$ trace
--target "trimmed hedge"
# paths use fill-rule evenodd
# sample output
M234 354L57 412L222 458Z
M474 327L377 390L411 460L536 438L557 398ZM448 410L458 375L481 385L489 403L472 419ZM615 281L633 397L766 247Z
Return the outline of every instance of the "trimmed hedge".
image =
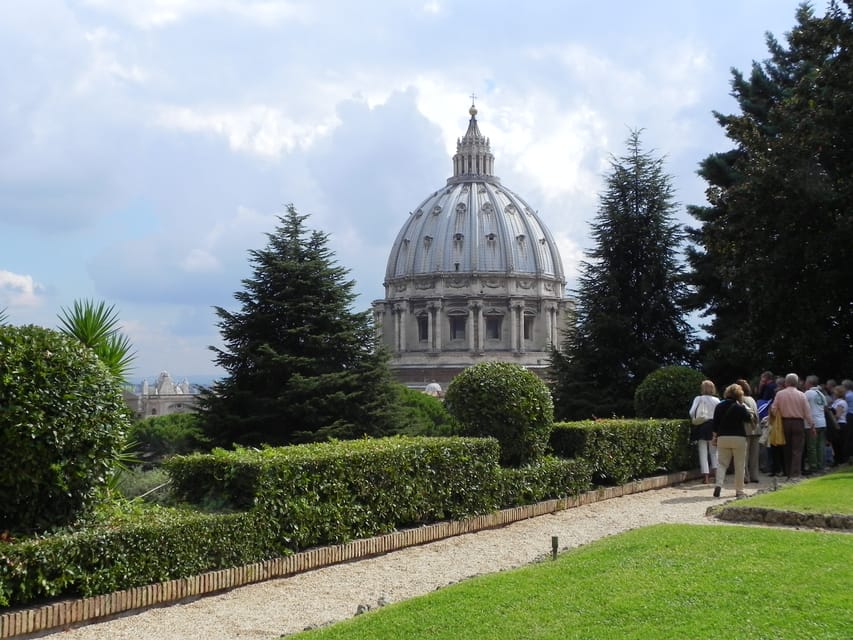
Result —
M567 458L582 458L588 461L592 468L594 482L598 484L620 484L636 478L647 477L663 470L670 471L690 469L689 424L687 420L654 420L610 419L602 420L555 424L551 434L550 443L555 455Z
M592 483L592 467L584 459L563 459L550 456L545 456L537 462L527 466L518 468L501 468L502 486L501 507L506 508L579 494L589 489Z
M82 531L61 533L9 543L0 542L0 606L21 605L52 597L91 596L172 579L196 575L207 571L243 565L288 554L288 550L281 545L261 514L251 512L232 514L211 514L150 507L130 520L89 527Z
M562 458L546 457L531 465L518 468L498 467L499 445L493 438L396 438L303 445L276 449L224 451L171 458L168 464L179 496L201 505L225 505L238 513L213 513L130 504L125 511L111 512L85 529L0 544L0 606L20 605L55 596L89 596L279 557L307 547L340 542L425 523L490 512L496 509L578 494L588 488L594 475L607 481L620 482L664 469L689 468L688 421L610 421L556 425L550 442Z
M260 450L215 451L210 455L175 456L164 464L173 479L173 491L178 498L199 505L210 504L238 509L250 508L261 512L273 522L279 536L294 550L370 536L408 526L490 512L498 507L500 490L499 447L494 439L466 438L412 438L400 436L382 439L311 444Z

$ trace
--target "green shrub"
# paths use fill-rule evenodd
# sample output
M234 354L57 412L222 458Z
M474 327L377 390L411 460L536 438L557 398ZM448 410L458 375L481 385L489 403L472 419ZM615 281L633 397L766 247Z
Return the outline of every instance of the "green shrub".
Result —
M402 385L398 385L399 402L401 409L399 433L403 435L416 436L451 436L458 434L458 427L441 399L426 394L415 389L411 389Z
M501 445L501 465L516 466L533 462L545 454L553 421L553 402L546 384L533 373L513 363L485 362L467 368L453 379L448 388L445 398L445 403L450 413L459 423L461 433L468 436L496 438Z
M0 528L20 532L37 531L68 524L90 507L121 452L129 424L120 384L94 353L77 340L55 331L34 326L5 326L0 326L0 488Z
M567 459L545 456L532 464L516 468L501 468L502 487L501 506L505 508L526 504L530 504L546 500L576 495L590 488L592 479L592 468L584 459Z
M197 504L263 512L291 549L346 541L409 526L488 512L498 507L499 484L498 443L492 438L413 438L399 437L323 443L264 449L215 450L209 455L174 456L163 463L173 480L173 492L178 499Z
M651 373L642 381L635 392L634 401L636 416L642 418L680 418L687 415L693 398L700 392L700 386L705 377L701 372L684 366L665 366Z
M688 442L687 420L655 420L613 419L555 424L549 441L556 455L568 458L582 458L591 464L595 484L620 484L635 478L647 477L662 472L688 469L692 467L691 449Z
M190 453L209 449L210 439L203 433L200 417L195 412L148 417L133 423L127 439L136 446L140 459L147 463L156 463L171 455Z
M275 532L260 513L212 514L124 503L107 517L80 530L0 544L0 606L15 606L51 597L91 596L172 579L192 576L208 571L247 564L288 554L287 549L280 545ZM129 509L121 514L118 509Z

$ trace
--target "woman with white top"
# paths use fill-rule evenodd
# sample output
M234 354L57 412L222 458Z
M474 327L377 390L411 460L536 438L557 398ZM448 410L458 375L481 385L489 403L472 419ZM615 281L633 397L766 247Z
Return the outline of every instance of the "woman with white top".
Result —
M711 474L716 474L718 459L717 448L713 441L713 421L714 411L720 401L717 395L716 388L713 382L705 379L701 384L701 393L694 398L689 413L692 423L698 426L697 444L699 457L700 469L704 477L703 483L708 484Z

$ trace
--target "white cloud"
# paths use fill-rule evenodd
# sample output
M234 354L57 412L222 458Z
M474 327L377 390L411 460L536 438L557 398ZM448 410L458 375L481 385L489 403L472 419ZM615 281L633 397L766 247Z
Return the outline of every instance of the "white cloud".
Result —
M332 120L300 123L293 120L280 110L264 105L253 105L247 107L194 109L187 107L164 106L157 109L156 124L164 128L196 133L209 133L226 138L231 149L270 158L274 158L285 152L311 147L319 137L326 136L336 123Z
M5 270L0 270L0 307L11 307L34 308L41 305L45 287L35 281L32 276L18 274Z
M151 72L137 64L125 64L119 61L119 55L112 49L119 44L119 38L117 34L102 27L85 32L84 37L91 47L91 59L89 63L89 68L82 72L75 82L74 86L76 93L85 93L89 91L99 91L103 82L115 82L141 85L149 80Z
M431 0L424 3L423 8L423 12L427 14L433 15L437 15L443 12L443 8L442 4L436 0Z
M234 16L261 25L274 26L286 21L307 21L312 14L310 5L280 0L263 0L259 1L241 0L148 0L144 2L128 2L124 0L86 0L87 5L115 15L140 29L156 29L172 25L201 15L222 14Z

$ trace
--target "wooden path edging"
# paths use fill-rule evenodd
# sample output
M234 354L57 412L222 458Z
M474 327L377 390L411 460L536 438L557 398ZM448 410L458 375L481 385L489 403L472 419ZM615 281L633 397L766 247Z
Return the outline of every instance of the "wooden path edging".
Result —
M576 496L546 501L502 510L457 521L446 521L341 544L314 548L288 556L228 569L213 571L198 575L91 597L60 601L45 605L15 610L0 614L0 640L23 637L59 629L75 624L94 622L100 619L178 602L276 578L282 578L320 568L384 554L408 547L420 545L459 535L500 527L519 521L609 499L673 485L698 477L696 471L685 471L633 481L620 486L598 488Z

